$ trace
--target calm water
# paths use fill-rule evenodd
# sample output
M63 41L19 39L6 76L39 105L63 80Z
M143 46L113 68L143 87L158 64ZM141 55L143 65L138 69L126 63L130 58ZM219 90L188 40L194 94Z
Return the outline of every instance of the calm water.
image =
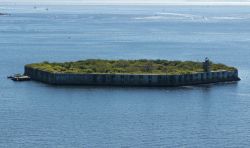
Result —
M246 147L250 146L250 55L250 7L209 7L143 6L42 6L35 9L31 6L0 6L0 11L9 13L12 15L0 16L0 114L0 147L6 148L27 147L58 147L62 148L77 147L124 147L128 148L133 147L151 148L158 147ZM200 61L207 57L216 62L220 62L238 67L242 81L235 83L172 88L137 88L105 87L55 87L36 82L28 82L16 83L6 79L7 75L14 73L23 72L23 65L34 62L47 61L71 61L92 58L119 59L135 59L139 58L191 60Z

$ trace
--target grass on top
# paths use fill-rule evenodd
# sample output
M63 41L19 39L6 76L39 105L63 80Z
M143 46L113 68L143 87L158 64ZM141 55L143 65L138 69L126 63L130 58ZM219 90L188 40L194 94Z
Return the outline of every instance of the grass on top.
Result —
M83 60L74 62L54 63L46 62L30 64L26 65L26 66L44 71L56 73L73 73L77 74L96 73L121 74L188 74L198 72L204 72L202 62L184 61L179 61L157 60L148 60L144 59L136 60L113 60L91 59L87 60ZM225 70L232 71L237 68L227 66L223 64L215 64L211 62L211 71Z

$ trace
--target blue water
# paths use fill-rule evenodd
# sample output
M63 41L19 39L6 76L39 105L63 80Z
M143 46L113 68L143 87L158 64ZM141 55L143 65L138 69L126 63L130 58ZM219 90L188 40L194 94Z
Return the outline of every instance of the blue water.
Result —
M75 147L97 147L151 148L166 147L185 147L189 148L198 147L250 147L250 141L250 50L250 7L180 6L38 6L36 10L31 6L0 6L0 11L11 15L0 16L0 125L0 147L6 148L27 147L58 147L62 148ZM23 72L23 66L28 63L47 61L70 61L93 58L118 59L136 59L140 58L201 61L207 56L213 61L235 66L239 69L239 75L242 80L237 83L224 83L212 85L204 85L191 87L163 88L81 87L52 86L36 82L26 82L16 83L6 79L9 74Z

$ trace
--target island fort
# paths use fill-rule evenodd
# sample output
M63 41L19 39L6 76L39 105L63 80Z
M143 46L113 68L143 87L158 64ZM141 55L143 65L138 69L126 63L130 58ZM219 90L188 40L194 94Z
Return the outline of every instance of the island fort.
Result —
M40 63L29 64L25 66L25 75L29 76L33 80L39 81L50 84L59 85L109 85L132 86L177 86L188 85L203 84L221 82L236 81L240 80L238 76L238 70L233 67L227 66L223 64L217 64L210 61L206 58L204 62L182 61L153 60L108 60L92 59L79 61L75 62L55 63L46 62Z

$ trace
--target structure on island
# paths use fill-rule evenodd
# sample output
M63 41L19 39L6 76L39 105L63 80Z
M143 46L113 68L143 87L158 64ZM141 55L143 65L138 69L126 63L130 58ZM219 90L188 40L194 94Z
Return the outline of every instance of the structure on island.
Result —
M25 66L25 75L29 76L33 80L56 85L99 85L122 86L178 86L202 84L236 81L241 80L238 76L238 71L236 68L227 66L223 64L213 64L207 57L204 62L180 61L154 60L87 60L74 62L54 63L45 62L41 63L29 64Z
M204 63L203 61L203 66L204 72L209 72L211 67L210 66L210 62L208 58L206 56L205 61Z

